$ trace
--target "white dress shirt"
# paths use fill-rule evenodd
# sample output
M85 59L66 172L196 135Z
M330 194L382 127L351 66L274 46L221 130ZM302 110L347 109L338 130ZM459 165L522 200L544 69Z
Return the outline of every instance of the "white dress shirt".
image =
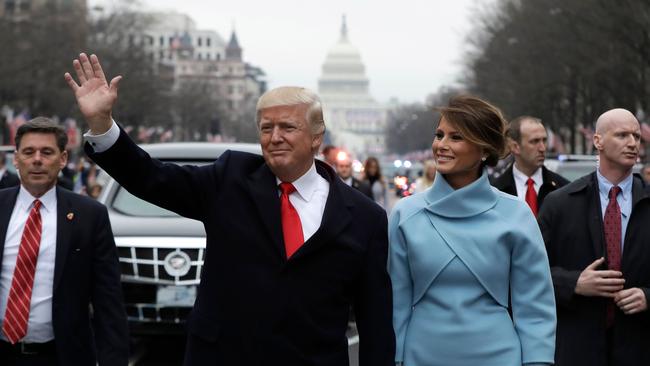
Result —
M32 291L27 333L22 341L28 343L41 343L50 341L54 339L54 335L52 323L52 305L54 272L56 252L57 218L57 207L56 188L54 187L38 199L43 203L40 210L42 221L42 232ZM35 198L21 185L9 223L5 240L0 275L0 321L4 321L8 298L15 268L23 231ZM0 339L7 340L4 334L0 330Z
M517 196L521 201L525 201L526 193L528 188L527 183L529 177L518 169L517 170L516 164L513 164L513 175L517 192ZM534 181L534 189L537 195L543 183L542 169L540 166L530 178Z
M297 190L289 195L289 199L291 203L295 208L300 218L303 231L303 237L305 242L317 231L321 224L325 206L329 191L329 182L317 173L315 166L313 162L310 169L303 175L292 183ZM276 176L276 180L278 187L278 194L280 197L281 193L279 187L280 181Z
M329 191L329 182L316 171L315 165L313 162L311 168L302 176L292 183L297 190L288 196L290 201L297 211L300 218L305 242L317 231L321 224L325 206ZM93 135L88 132L83 135L91 145L95 152L99 153L107 150L116 142L119 137L120 129L114 121L111 127L105 134L97 135ZM278 188L278 195L282 195L279 186L281 181L276 177Z
M342 179L345 184L349 186L352 186L353 180L351 176L346 179Z

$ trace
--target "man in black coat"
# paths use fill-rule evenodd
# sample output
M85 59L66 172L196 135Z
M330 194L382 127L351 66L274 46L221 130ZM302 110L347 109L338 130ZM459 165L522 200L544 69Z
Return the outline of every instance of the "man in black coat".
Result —
M614 109L603 114L597 121L594 144L599 153L599 167L596 171L548 195L538 219L548 252L556 297L558 321L556 349L556 366L635 366L650 365L650 315L646 309L650 292L650 199L641 178L631 173L638 157L640 145L640 126L634 115L624 109Z
M4 152L0 152L0 189L5 188L16 186L20 185L20 181L17 175L9 171L6 166L6 155Z
M547 143L547 133L540 119L529 116L520 116L510 122L507 133L511 152L514 157L514 162L496 179L492 183L495 187L504 192L518 197L519 199L528 203L535 215L539 212L547 194L569 183L565 178L547 169L544 165Z
M335 168L337 173L344 183L356 189L372 200L374 200L372 194L370 186L365 182L359 180L353 176L353 171L352 162L349 156L347 154L337 159Z
M0 190L0 349L0 365L5 366L23 365L38 366L126 366L128 362L128 329L121 288L118 255L114 242L106 208L92 199L71 192L56 185L57 176L67 160L66 144L67 136L63 129L48 118L38 117L24 124L17 130L14 162L21 176L21 186Z
M184 365L302 365L345 366L349 363L346 333L350 305L354 307L360 339L360 366L393 366L395 345L392 323L391 285L387 272L387 217L381 208L341 181L330 165L313 159L322 141L325 128L319 98L310 90L294 87L276 88L264 94L257 104L257 123L263 156L237 152L226 152L211 165L192 167L164 164L149 157L111 119L111 109L116 99L119 76L107 83L97 57L83 54L73 64L81 86L67 73L66 78L90 127L86 149L93 160L132 193L155 204L204 223L207 235L207 251L196 302L188 320L188 339Z

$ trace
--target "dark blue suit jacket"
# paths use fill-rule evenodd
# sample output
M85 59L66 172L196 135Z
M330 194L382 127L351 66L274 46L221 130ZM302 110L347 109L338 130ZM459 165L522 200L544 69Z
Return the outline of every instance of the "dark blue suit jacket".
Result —
M152 159L122 132L117 142L106 152L96 154L86 145L90 157L133 194L155 204L204 223L207 236L207 251L197 298L188 322L188 342L185 365L323 365L340 366L349 365L346 332L350 306L354 307L360 338L360 363L366 366L393 366L395 342L392 327L392 308L390 280L387 273L387 218L385 212L373 202L341 181L330 167L316 160L317 170L331 185L320 229L287 261L285 254L281 225L279 195L275 177L261 156L233 151L225 152L214 164L197 167L166 164Z
M53 293L52 317L57 353L60 365L73 366L95 366L98 361L100 366L128 365L128 329L120 282L120 274L117 251L114 242L106 208L94 200L57 187L57 230ZM19 186L0 190L0 262L1 262L8 225L19 190ZM4 314L0 314L1 321ZM92 304L92 315L90 310Z

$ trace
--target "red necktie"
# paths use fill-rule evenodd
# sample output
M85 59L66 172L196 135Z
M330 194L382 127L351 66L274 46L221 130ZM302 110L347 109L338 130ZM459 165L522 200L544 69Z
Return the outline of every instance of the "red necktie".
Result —
M607 252L607 260L609 269L612 270L620 271L621 265L621 212L617 201L617 197L621 190L619 186L615 186L610 189L609 196L609 201L605 212L604 221L604 230ZM615 304L611 301L609 301L607 309L607 327L611 326L614 322Z
M304 242L302 227L299 215L295 208L291 203L289 199L290 194L296 191L296 188L290 183L280 183L281 195L281 214L283 234L285 246L286 255L288 259L297 251Z
M14 344L23 338L27 333L27 329L34 278L41 238L42 222L40 213L41 201L35 200L31 209L23 231L8 300L2 328L3 332L9 341Z
M534 181L530 178L529 178L526 183L527 185L527 189L525 199L527 203L530 207L534 215L537 216L538 211L537 202L537 193L535 192L534 185Z

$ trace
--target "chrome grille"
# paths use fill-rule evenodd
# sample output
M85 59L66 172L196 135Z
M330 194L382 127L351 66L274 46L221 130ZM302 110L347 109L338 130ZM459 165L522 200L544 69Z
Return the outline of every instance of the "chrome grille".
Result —
M204 263L205 247L205 238L201 237L116 237L115 240L118 251L126 310L129 321L141 323L164 323L183 324L192 308L187 306L165 306L157 303L157 292L160 286L195 286L199 284L201 271ZM169 274L165 268L165 256L180 251L184 253L190 258L190 267L187 273L181 276Z
M162 238L126 237L116 237L115 239L118 249L122 278L122 282L146 283L158 285L199 285L201 272L204 263L205 247L205 238L198 237L166 237ZM171 253L183 251L190 259L189 271L182 276L169 274L165 268L165 257Z

